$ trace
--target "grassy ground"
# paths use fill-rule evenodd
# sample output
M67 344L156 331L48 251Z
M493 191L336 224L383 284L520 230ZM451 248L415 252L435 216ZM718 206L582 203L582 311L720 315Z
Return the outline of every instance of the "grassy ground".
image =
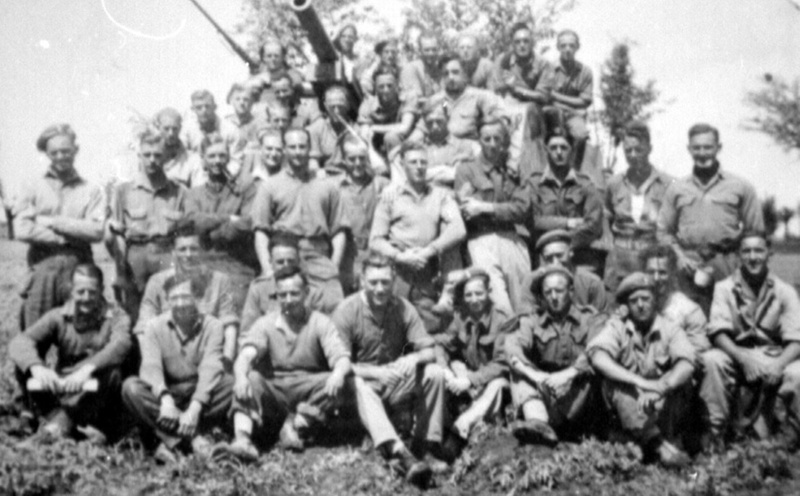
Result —
M96 494L101 495L251 495L261 494L342 495L346 494L400 496L421 493L394 478L376 454L344 443L329 447L311 449L302 454L285 454L274 450L262 456L258 463L244 466L230 460L209 460L185 456L176 467L156 466L133 437L109 447L97 447L85 442L66 441L51 445L21 446L13 416L0 415L0 495ZM696 458L690 468L672 472L642 463L639 449L631 445L603 443L591 439L579 445L563 443L556 450L518 446L504 426L479 428L472 445L450 469L436 476L435 485L426 494L451 496L467 494L494 495L534 494L542 491L560 495L727 495L731 494L800 495L800 456L788 454L768 443L745 442L733 446L723 455ZM6 403L14 393L13 369L7 358L7 341L17 332L18 288L26 274L23 245L0 240L0 405ZM800 256L779 253L772 263L777 273L788 282L800 284Z

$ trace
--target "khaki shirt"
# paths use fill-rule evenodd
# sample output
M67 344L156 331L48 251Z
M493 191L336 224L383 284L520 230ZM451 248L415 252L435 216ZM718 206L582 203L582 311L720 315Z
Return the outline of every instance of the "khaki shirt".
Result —
M477 321L466 313L456 312L453 321L441 337L436 340L441 343L449 355L451 360L460 360L469 368L467 376L473 386L480 387L507 374L507 366L504 353L504 340L505 336L501 331L503 327L509 320L509 316L502 310L493 306L488 313Z
M403 91L418 97L428 97L442 90L443 86L443 78L440 70L436 67L433 73L429 72L422 60L418 59L410 62L404 65L401 70L399 83Z
M243 307L240 328L242 332L247 331L260 317L280 310L280 304L277 298L277 286L273 275L268 276L260 276L251 282ZM335 310L336 305L330 304L331 299L326 297L321 287L308 286L309 292L305 302L308 309L320 312L327 315Z
M155 191L145 174L141 173L134 181L120 184L115 188L111 203L111 217L123 226L125 238L129 241L147 241L155 237L166 237L174 228L176 223L183 215L186 193L186 188L168 180L163 186Z
M477 140L478 136L478 128L480 123L494 118L500 115L499 101L491 92L473 87L467 86L457 98L453 99L444 91L438 92L430 97L431 104L445 106L449 117L448 124L449 133L456 138Z
M668 187L674 181L672 177L653 167L650 175L639 188L629 182L625 173L616 174L612 177L607 186L605 197L605 205L612 233L615 238L637 239L650 240L655 242L658 216ZM644 205L641 217L637 219L633 219L632 198L634 194L644 196Z
M686 334L688 339L695 349L697 353L701 353L711 348L711 344L708 338L707 331L708 321L701 307L696 303L690 299L680 291L674 291L668 298L661 311L662 315L678 324Z
M560 62L553 67L552 78L552 90L570 97L581 98L582 100L591 102L593 98L593 77L591 69L586 65L575 60L575 67L571 70L567 70ZM583 114L585 113L585 109L575 109L559 102L554 102L554 106Z
M377 96L370 95L360 104L357 122L360 124L393 124L401 122L404 115L409 114L416 116L418 113L418 107L416 97L407 93L400 93L397 105L393 108L384 107Z
M320 168L336 167L343 162L343 156L339 146L339 142L348 131L345 127L340 134L335 130L330 118L322 118L315 121L307 127L310 137L310 157L318 161Z
M582 267L578 267L573 274L573 302L580 306L590 306L601 313L607 313L611 311L614 305L613 296L607 290L602 280L595 274ZM531 272L524 277L523 282L523 293L520 305L519 313L534 313L539 306L536 296L531 290L531 286L533 281L535 272Z
M510 73L515 77L511 86L523 89L539 91L544 94L545 99L549 97L554 84L552 67L549 62L540 57L533 56L530 60L524 61L520 60L512 53L503 54L495 61L493 75L489 85L490 89L503 96L507 95L517 102L524 101L511 94L511 88L505 84L505 73Z
M352 181L348 174L343 174L341 179L332 179L338 182L338 186L345 211L345 216L349 222L353 245L359 250L366 250L368 245L370 232L376 208L382 192L390 182L382 176L372 177L367 184L358 184Z

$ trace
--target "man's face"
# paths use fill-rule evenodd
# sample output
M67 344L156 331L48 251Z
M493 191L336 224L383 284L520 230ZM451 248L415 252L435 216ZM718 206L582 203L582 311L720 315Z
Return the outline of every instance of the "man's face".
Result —
M579 44L574 35L567 33L559 37L557 43L557 48L560 53L560 57L562 61L571 62L575 60L575 55L579 48Z
M266 135L261 142L261 152L264 165L266 166L268 170L273 171L280 169L282 165L284 156L284 147L282 137L275 135Z
M545 307L548 312L553 315L562 315L569 310L571 302L571 286L567 278L562 274L549 274L542 282L542 295Z
M179 324L185 325L193 323L196 319L199 313L197 298L192 294L190 281L186 281L171 288L168 293L167 298L171 313L174 321Z
M689 152L693 159L695 166L699 168L708 168L713 166L716 160L716 157L721 148L721 144L719 144L713 132L698 134L691 136L688 147Z
M172 148L177 146L180 142L180 134L182 126L181 118L178 116L163 116L159 119L158 126L165 141L165 146Z
M467 77L459 60L452 60L445 65L444 70L445 90L450 93L459 93L465 89L467 85Z
M569 167L570 163L572 148L568 141L562 137L558 136L550 139L547 144L547 151L549 160L551 165L557 167Z
M653 278L657 292L663 295L669 285L670 278L669 267L669 261L667 257L654 257L647 260L645 268L645 272Z
M209 124L213 122L215 118L216 103L211 98L202 98L192 101L192 111L195 113L200 124Z
M294 92L292 86L291 79L284 77L272 83L272 89L276 100L287 106L291 106Z
M424 150L410 150L405 155L402 160L407 179L412 185L419 186L423 185L427 180L428 159L427 154Z
M494 124L481 127L479 138L483 156L491 163L495 163L503 157L508 145L508 137L502 125L498 124Z
M285 134L285 152L290 167L294 170L303 170L308 167L309 159L309 142L308 137L304 132L298 131L293 131Z
M349 103L347 98L342 91L330 91L325 97L325 106L328 114L332 117L335 115L342 119L347 119L347 115L349 111Z
M464 287L464 302L470 314L475 317L478 317L484 314L489 307L490 302L489 293L484 280L476 278L467 282Z
M426 66L435 66L438 62L441 50L438 41L435 39L422 38L420 41L420 55L423 62Z
M635 323L644 324L650 322L654 318L655 312L655 300L653 291L646 289L639 289L630 294L627 301L629 311L629 315Z
M289 318L298 319L302 318L305 313L305 302L307 295L307 288L299 274L298 275L277 281L276 296L281 308L282 313Z
M297 249L289 246L276 246L271 253L271 263L273 271L276 272L281 269L287 267L294 267L299 266L300 261L299 254Z
M248 90L244 90L232 93L230 103L236 114L240 116L245 116L250 114L253 105L253 101Z
M561 241L556 241L547 244L541 248L540 259L541 265L559 265L563 267L567 267L570 265L571 251L568 243Z
M427 132L429 137L436 140L446 137L448 133L448 121L443 113L444 112L436 111L425 116L425 123Z
M532 56L534 45L533 35L531 31L526 29L518 30L513 36L512 41L514 54L520 58L528 58Z
M163 169L164 159L164 150L165 146L163 142L149 143L144 142L140 144L139 156L141 168L147 175L151 175L161 171Z
M75 274L72 279L71 297L75 305L75 312L77 317L87 317L95 315L101 304L103 289L98 280L81 274Z
M647 142L636 137L626 136L623 141L623 148L626 160L631 169L639 169L646 166L649 162L648 158L651 151L651 145Z
M189 236L184 236L176 237L174 243L173 256L177 266L184 272L189 272L198 270L201 266L202 250L199 236L193 235Z
M62 135L56 135L48 140L46 144L46 153L51 162L51 167L58 173L67 173L72 171L74 167L74 161L78 148L68 136Z
M475 61L479 58L479 52L477 48L477 44L475 39L471 37L464 37L458 42L457 49L457 53L460 59L464 61L470 62Z
M355 30L350 28L347 28L340 33L339 42L343 52L346 53L350 53L354 50L354 46L358 39L358 36Z
M225 174L229 160L228 147L223 143L216 143L206 148L203 157L204 168L209 176L217 177Z
M760 237L754 236L743 239L739 250L739 254L741 261L741 265L742 269L752 276L759 276L764 274L767 270L767 266L770 255L770 250L766 241Z
M381 104L393 103L397 101L398 95L398 89L396 80L394 76L390 74L384 74L375 79L375 92Z
M284 67L283 53L282 48L279 44L273 43L269 43L264 45L262 53L262 61L267 69L270 71L275 71Z
M393 66L397 65L397 61L399 53L399 49L397 44L392 43L388 43L384 48L380 55L381 63L387 66Z
M347 172L353 179L360 180L368 177L370 164L367 146L360 143L353 143L349 142L344 145L344 162Z
M391 296L391 292L394 279L394 273L392 268L388 267L367 267L365 271L362 275L362 285L368 300L371 305L377 307L382 307L387 304Z

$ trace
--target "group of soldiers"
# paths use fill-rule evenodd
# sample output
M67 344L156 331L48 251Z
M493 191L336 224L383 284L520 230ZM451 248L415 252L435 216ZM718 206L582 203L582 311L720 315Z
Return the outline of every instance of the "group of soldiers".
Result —
M321 109L303 93L304 77L286 65L283 45L269 41L261 51L266 71L230 89L231 117L219 118L211 93L195 91L188 119L167 107L137 136L135 168L107 195L75 170L78 141L69 124L49 126L35 143L51 166L14 205L15 237L28 244L30 276L24 289L20 332L8 346L24 401L44 436L99 435L133 424L159 461L174 462L178 452L221 450L252 461L274 440L285 449L300 450L340 421L358 419L377 451L411 483L425 486L438 462L456 460L479 422L503 421L507 404L514 405L512 430L519 442L549 444L588 435L634 440L648 457L674 467L688 462L687 452L724 449L725 443L744 435L779 436L788 448L796 448L800 415L800 301L794 289L769 270L770 247L754 187L720 167L720 132L708 124L693 125L687 134L692 170L676 180L650 164L651 138L646 124L631 121L624 129L625 170L609 178L583 170L587 153L586 110L592 99L591 70L574 59L580 40L572 30L558 34L559 61L552 65L534 52L532 28L522 23L512 28L512 47L493 62L479 56L474 36L460 38L458 55L442 56L438 38L426 32L419 39L419 59L398 66L396 41L379 42L377 63L321 94ZM93 262L92 244L103 241L115 262L114 301L106 301L103 272ZM350 24L334 40L345 63L358 35ZM229 443L213 446L207 435L214 426L229 434ZM356 120L352 118L353 87L364 95ZM46 363L46 352L57 347L56 365Z

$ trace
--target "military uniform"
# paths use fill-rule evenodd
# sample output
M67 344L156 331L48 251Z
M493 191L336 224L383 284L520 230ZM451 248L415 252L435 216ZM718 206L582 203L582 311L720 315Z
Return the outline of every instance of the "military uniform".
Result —
M575 304L582 306L590 306L602 313L608 313L613 309L614 305L612 296L606 289L601 279L596 275L581 266L572 272L573 282L573 294L572 299ZM536 273L532 272L525 276L522 285L523 291L519 313L534 313L540 305L531 287Z
M266 276L262 275L255 279L251 284L247 294L241 316L240 334L244 333L261 317L270 313L280 310L280 304L277 298L277 285L273 275ZM309 292L306 302L306 307L311 310L317 311L327 315L331 314L342 300L338 295L327 293L316 287L308 287Z

